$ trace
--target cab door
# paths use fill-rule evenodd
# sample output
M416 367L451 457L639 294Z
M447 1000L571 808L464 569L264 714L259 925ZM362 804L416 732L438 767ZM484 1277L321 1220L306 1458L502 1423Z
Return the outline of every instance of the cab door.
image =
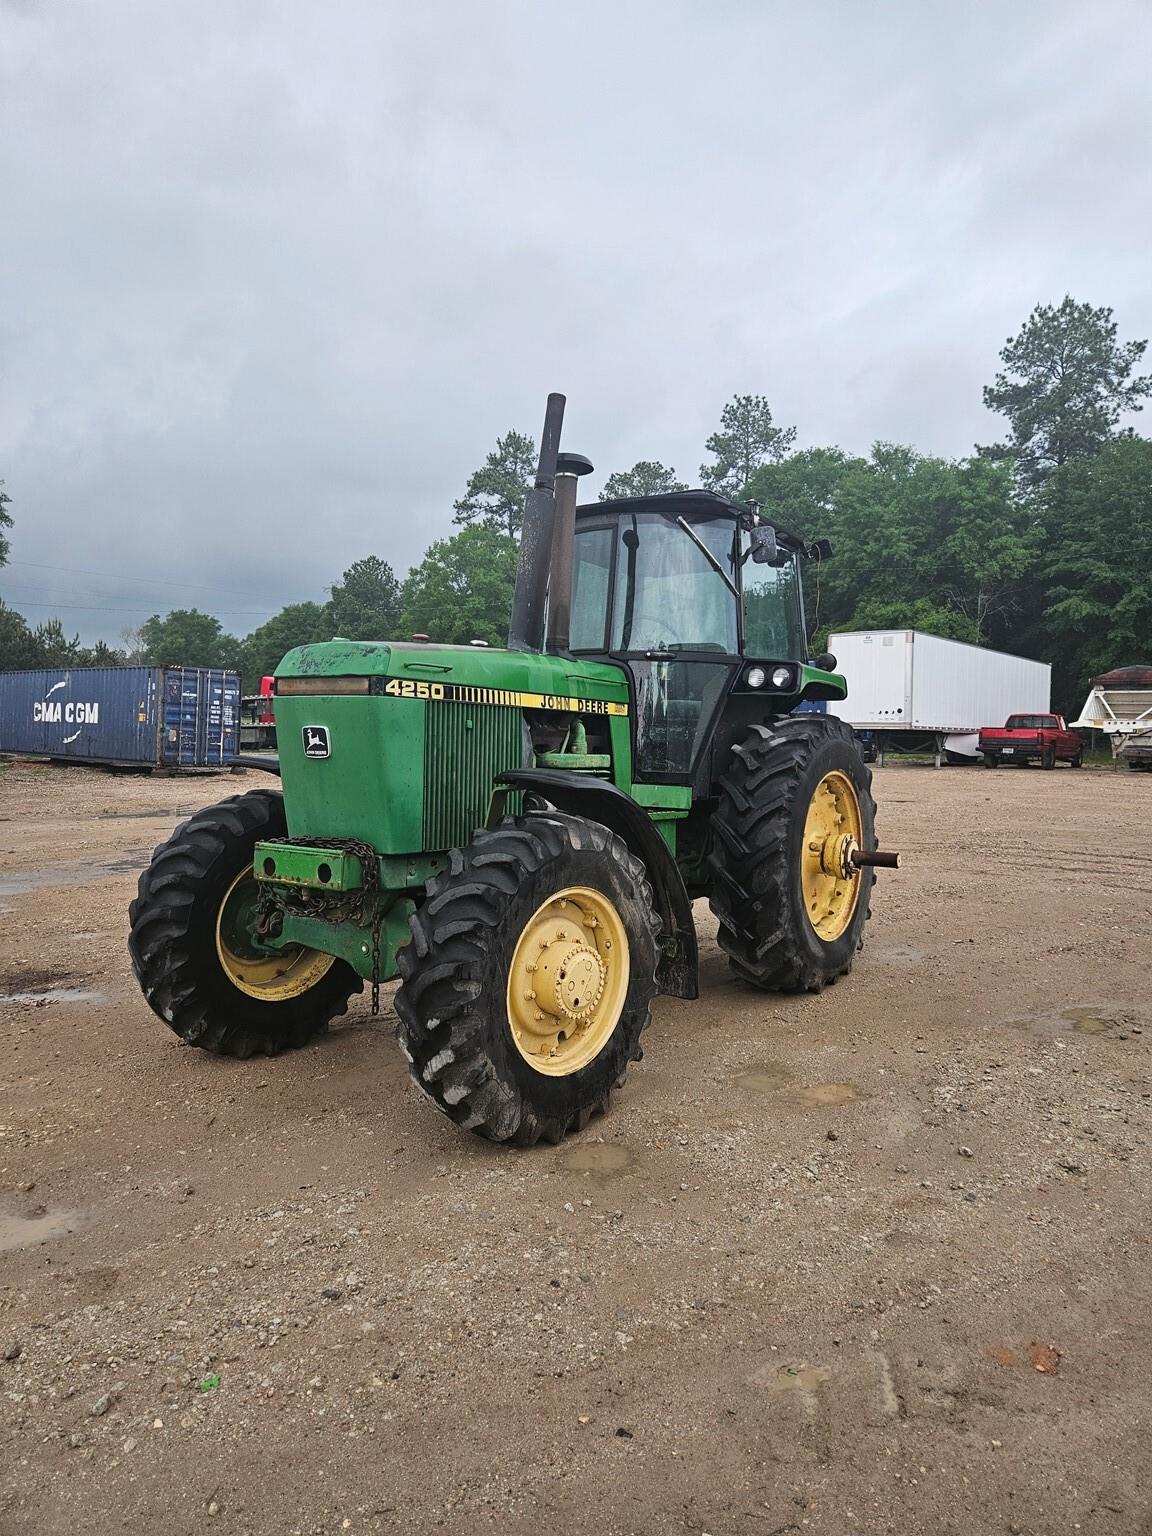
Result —
M632 721L634 768L637 779L655 782L691 783L740 666L739 548L736 518L682 514L674 507L668 513L638 510L601 525L578 528L572 615L572 650L604 654L628 667L634 702Z

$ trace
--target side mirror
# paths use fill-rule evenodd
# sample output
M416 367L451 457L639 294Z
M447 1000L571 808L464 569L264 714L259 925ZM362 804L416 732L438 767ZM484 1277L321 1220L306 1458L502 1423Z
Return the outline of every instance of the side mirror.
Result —
M777 541L775 529L769 525L760 524L750 530L750 552L753 563L780 567L786 564L789 558L788 552L781 549Z
M821 670L828 672L835 672L837 665L837 658L833 653L826 651L815 658L814 662L815 666Z

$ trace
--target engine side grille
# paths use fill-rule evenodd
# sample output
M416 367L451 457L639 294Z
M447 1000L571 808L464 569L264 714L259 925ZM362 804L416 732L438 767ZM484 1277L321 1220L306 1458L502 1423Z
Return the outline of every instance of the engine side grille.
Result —
M426 707L423 839L426 852L466 846L485 819L496 774L525 765L526 751L522 712L518 708L493 705L475 705L431 700Z

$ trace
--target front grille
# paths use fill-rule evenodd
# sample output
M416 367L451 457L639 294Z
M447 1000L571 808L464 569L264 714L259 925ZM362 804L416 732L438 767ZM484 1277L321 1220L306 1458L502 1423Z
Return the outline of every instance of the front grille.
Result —
M485 820L495 779L499 773L525 765L527 760L523 716L518 708L431 700L426 704L423 841L425 851L437 851L466 845Z

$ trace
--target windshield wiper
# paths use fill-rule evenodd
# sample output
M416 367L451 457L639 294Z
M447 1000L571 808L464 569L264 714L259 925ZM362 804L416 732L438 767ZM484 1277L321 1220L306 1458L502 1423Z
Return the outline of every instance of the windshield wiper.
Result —
M621 536L627 550L625 601L622 622L621 643L625 651L630 646L633 626L636 590L637 555L639 540L636 515L632 514L632 527Z
M705 543L698 536L681 515L676 519L677 523L688 535L697 546L713 569L719 574L726 583L734 596L739 600L739 593L737 587L725 571L722 565Z

